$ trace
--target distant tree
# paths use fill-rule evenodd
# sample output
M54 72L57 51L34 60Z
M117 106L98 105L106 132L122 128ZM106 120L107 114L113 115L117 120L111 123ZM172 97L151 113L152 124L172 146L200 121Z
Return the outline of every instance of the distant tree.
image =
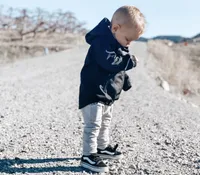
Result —
M51 13L40 8L37 8L33 11L32 11L28 9L20 9L8 8L6 11L3 6L0 6L0 30L12 30L17 31L20 37L20 38L17 39L23 40L26 35L31 33L34 38L38 33L42 33L45 32L49 34L57 32L58 33L77 33L84 34L87 30L83 27L85 26L85 22L81 22L75 17L74 13L73 13L69 11L61 11L63 10L59 9L56 11Z

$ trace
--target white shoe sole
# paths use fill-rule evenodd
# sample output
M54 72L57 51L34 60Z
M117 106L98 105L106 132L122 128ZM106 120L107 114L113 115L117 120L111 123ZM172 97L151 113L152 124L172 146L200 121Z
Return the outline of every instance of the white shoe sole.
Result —
M98 168L100 167L95 167L91 165L84 162L80 162L82 163L80 165L85 168L92 171L100 173L109 172L109 168L108 167L104 167Z
M119 155L114 155L116 156L111 155L101 154L96 154L99 156L104 159L115 159L113 160L122 159L123 158L123 154Z

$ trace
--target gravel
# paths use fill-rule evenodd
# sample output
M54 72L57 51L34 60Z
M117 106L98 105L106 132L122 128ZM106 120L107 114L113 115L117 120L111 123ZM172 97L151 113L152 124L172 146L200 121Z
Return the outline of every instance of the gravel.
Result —
M91 174L91 173L79 167L81 152L83 119L78 107L79 74L82 67L88 46L83 45L73 49L43 57L19 61L11 64L1 65L0 70L0 174L48 174L57 175L62 174L66 175ZM123 174L130 175L200 175L200 109L189 104L185 103L174 95L167 92L157 86L155 81L148 76L148 73L144 66L144 59L147 57L146 44L137 42L131 46L131 51L135 53L140 59L139 66L135 69L128 72L132 80L133 87L130 91L122 93L120 100L115 103L114 114L111 129L111 139L112 143L119 143L119 148L125 154L122 160L108 161L110 172L106 174L115 175Z

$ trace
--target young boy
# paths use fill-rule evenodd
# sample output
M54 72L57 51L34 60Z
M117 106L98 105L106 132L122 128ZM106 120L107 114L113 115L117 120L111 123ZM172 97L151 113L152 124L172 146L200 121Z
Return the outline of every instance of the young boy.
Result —
M90 170L97 172L107 172L109 167L103 162L102 158L118 159L122 157L122 153L117 150L118 144L112 147L109 142L109 131L112 115L114 101L119 99L119 96L122 90L126 91L130 89L131 87L130 81L128 75L124 72L136 66L136 61L135 57L129 54L128 47L131 41L137 40L144 31L145 23L145 19L140 10L133 6L122 6L114 14L111 22L105 18L91 31L86 36L86 40L90 47L87 54L84 65L81 71L81 80L79 96L79 108L82 112L84 121L83 146L83 155L81 159L81 166Z

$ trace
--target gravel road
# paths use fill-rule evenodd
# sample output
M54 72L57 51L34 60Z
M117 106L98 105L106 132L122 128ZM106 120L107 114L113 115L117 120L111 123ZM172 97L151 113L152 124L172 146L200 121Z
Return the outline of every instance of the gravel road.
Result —
M73 49L43 57L18 61L14 63L0 66L0 174L61 174L65 175L92 174L79 167L81 152L82 124L83 122L81 114L78 108L78 100L79 78L80 70L83 64L88 46L82 45ZM120 100L115 103L114 110L114 115L112 125L111 139L112 143L119 143L119 147L124 153L124 158L119 161L109 161L110 172L106 174L117 175L182 175L200 175L200 109L185 103L172 94L164 91L148 76L148 73L144 66L144 61L148 54L146 50L146 44L137 42L132 44L131 49L138 57L140 61L137 68L128 72L132 81L133 87L130 91L122 93Z

